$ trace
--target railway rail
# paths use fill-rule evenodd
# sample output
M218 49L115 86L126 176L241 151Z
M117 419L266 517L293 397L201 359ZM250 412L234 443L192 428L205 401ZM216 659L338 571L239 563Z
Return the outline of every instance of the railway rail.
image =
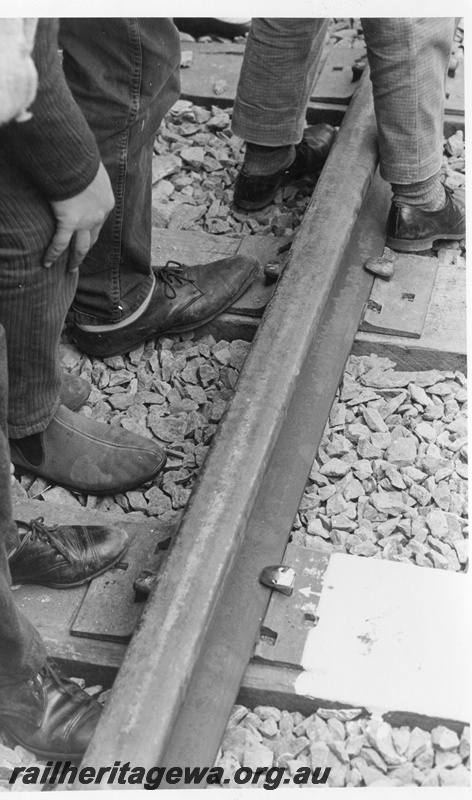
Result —
M265 565L281 562L290 531L374 277L361 268L367 258L382 254L390 191L377 174L376 130L369 78L364 73L291 249L289 260L258 331L237 386L194 489L178 533L126 653L101 720L83 762L93 768L116 761L138 763L148 769L158 764L177 764L181 767L213 763L263 620L271 592L259 584L258 576Z

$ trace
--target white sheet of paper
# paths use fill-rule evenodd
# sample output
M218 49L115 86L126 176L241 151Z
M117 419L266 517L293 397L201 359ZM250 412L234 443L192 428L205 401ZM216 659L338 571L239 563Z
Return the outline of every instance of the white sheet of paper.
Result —
M371 559L336 553L331 558L325 576L318 610L319 624L308 633L302 663L305 670L296 680L296 693L382 710L409 711L467 722L471 720L471 632L465 620L470 620L470 578L463 574L423 568L403 563Z

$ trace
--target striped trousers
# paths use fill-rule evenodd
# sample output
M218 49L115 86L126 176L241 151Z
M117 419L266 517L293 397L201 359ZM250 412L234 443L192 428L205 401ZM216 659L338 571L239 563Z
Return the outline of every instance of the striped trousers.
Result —
M6 156L0 152L0 324L5 328L8 352L9 388L8 419L8 433L11 438L19 438L45 430L58 406L62 372L58 358L58 346L65 318L74 296L78 274L66 272L67 252L48 270L40 263L56 227L49 205L24 173Z

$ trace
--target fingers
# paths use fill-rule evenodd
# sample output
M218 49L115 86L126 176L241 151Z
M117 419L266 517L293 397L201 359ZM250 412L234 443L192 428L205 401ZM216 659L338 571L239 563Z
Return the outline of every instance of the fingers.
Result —
M99 224L97 224L94 228L90 230L90 248L94 245L97 240L102 227L103 227L103 223Z
M93 242L91 241L92 235L91 231L87 230L79 230L74 235L71 242L71 246L67 268L69 272L77 271L80 265L87 254Z
M90 249L96 241L103 225L104 220L89 229L80 229L75 231L69 227L65 227L59 222L55 233L46 251L43 261L44 268L50 268L70 245L70 253L68 261L68 271L72 272L77 270Z
M85 257L97 240L103 224L102 222L90 230L85 230L77 231L72 239L71 248L68 264L68 271L73 272L77 270Z
M58 225L49 245L44 256L43 265L46 268L50 268L53 264L62 254L66 250L70 243L73 233L73 231L58 224Z

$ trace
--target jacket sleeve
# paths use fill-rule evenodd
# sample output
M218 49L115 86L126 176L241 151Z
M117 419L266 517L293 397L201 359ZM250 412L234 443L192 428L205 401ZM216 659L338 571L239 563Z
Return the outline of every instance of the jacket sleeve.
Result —
M38 89L36 97L31 106L32 118L25 122L12 121L0 129L0 144L3 153L25 172L47 200L53 201L69 199L84 190L95 178L100 162L99 151L94 137L81 111L72 96L65 79L58 50L58 19L42 19L38 23L33 58L38 74Z

